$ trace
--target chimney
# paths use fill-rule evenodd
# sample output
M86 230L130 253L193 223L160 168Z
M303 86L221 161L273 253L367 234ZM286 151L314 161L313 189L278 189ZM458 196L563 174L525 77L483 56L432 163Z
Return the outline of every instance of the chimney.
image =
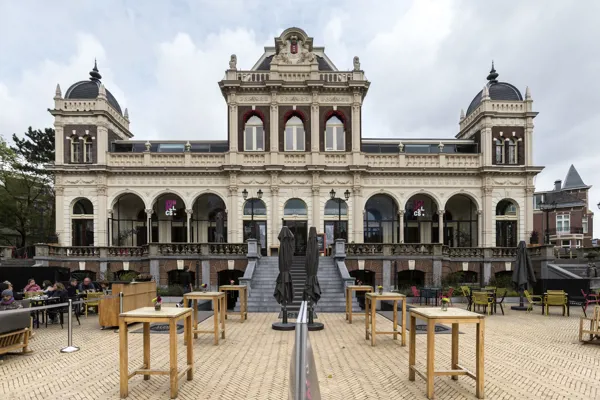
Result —
M562 186L562 181L560 180L556 180L554 183L554 191L560 191Z

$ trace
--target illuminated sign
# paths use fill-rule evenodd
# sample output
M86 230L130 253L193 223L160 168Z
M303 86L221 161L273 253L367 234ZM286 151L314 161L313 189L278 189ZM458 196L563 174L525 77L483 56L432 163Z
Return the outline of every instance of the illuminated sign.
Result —
M423 200L416 200L414 201L413 210L413 214L416 218L417 217L425 216L426 214L424 206L425 204Z
M166 200L165 203L165 215L168 216L176 216L176 200Z

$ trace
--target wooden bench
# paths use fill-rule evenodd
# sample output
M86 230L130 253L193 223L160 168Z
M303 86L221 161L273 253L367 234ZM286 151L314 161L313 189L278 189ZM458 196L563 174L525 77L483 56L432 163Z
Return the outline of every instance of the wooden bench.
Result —
M30 335L30 328L25 328L23 329L3 334L0 335L0 355L9 353L14 352L21 349L23 353L29 353L30 351L28 347Z
M591 343L600 344L600 306L595 306L592 315L589 317L581 317L580 320L579 341L586 343ZM584 329L584 322L589 320L589 329ZM584 335L590 335L589 340L584 340Z

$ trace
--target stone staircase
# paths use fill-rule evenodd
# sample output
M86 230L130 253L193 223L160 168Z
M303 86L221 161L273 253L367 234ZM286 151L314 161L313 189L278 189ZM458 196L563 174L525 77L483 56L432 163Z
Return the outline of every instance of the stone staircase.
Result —
M279 271L277 257L262 257L258 262L251 284L248 302L248 312L278 312L282 309L273 296L276 281ZM342 281L332 259L328 257L320 257L318 275L322 296L315 308L317 312L345 312L345 295L342 285ZM294 291L294 298L292 303L288 305L288 312L298 312L301 303L306 276L304 265L305 257L293 257L291 272ZM353 298L353 310L360 311L356 298ZM235 308L239 311L239 299Z

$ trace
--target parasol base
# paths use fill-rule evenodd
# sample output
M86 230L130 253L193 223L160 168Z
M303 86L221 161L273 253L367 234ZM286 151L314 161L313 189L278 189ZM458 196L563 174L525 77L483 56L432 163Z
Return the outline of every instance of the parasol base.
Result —
M273 330L284 331L290 331L295 330L295 324L293 323L286 323L280 322L276 322L272 324L272 328Z
M523 311L527 311L528 309L528 307L526 306L511 306L511 310Z
M323 323L315 322L316 323L311 323L307 324L309 332L310 331L319 331L324 329L324 325Z

